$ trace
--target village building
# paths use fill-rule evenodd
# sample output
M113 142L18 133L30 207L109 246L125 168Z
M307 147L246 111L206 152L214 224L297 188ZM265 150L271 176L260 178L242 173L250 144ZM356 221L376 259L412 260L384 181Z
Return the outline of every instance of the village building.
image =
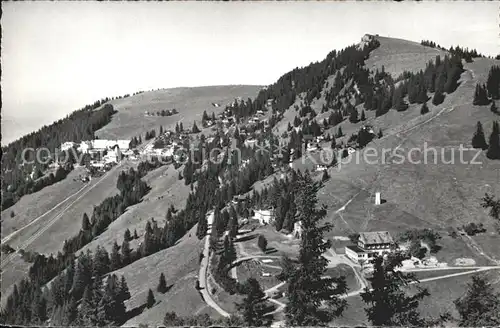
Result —
M361 262L369 260L377 256L392 252L395 248L395 243L392 237L388 231L377 231L373 232L361 232L359 235L358 240L356 245L345 246L345 255L349 258L355 262Z
M72 148L73 147L77 145L75 142L65 142L61 144L60 149L61 151L65 151Z
M272 211L270 210L255 210L254 213L254 219L258 220L261 225L267 225L272 223L273 222L273 218Z

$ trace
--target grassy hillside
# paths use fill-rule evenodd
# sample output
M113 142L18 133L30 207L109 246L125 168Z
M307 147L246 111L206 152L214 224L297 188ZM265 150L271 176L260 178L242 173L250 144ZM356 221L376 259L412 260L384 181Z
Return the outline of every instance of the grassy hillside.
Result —
M144 136L145 132L163 126L167 128L173 128L177 122L182 121L185 127L191 126L193 121L200 122L204 109L209 113L213 111L217 113L223 110L225 106L237 97L245 98L254 98L262 87L258 86L232 85L234 86L215 86L188 88L163 89L143 93L123 99L119 99L111 101L117 111L109 124L96 132L100 139L128 139L140 135ZM155 111L177 108L179 113L168 117L156 116L145 116L145 111L154 113ZM214 107L211 103L218 103L221 107Z
M148 290L153 290L157 303L150 309L145 309L142 314L128 321L125 325L136 325L140 323L145 323L157 325L162 323L163 317L167 311L174 311L181 315L190 315L196 312L201 313L205 310L205 304L195 287L199 266L199 256L203 248L203 242L197 239L195 225L189 233L174 246L141 259L124 268L114 272L125 277L132 297L126 303L127 309L131 310L145 304ZM158 293L156 290L161 272L164 273L169 291L164 294Z

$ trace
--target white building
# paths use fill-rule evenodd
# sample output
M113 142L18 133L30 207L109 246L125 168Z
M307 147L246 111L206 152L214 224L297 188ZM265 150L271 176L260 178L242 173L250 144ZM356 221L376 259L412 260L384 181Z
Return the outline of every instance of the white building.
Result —
M255 210L254 213L254 219L257 219L261 225L266 225L272 223L273 219L272 212L269 210Z
M61 151L65 151L75 146L77 144L74 142L65 142L61 144L60 149Z
M361 232L358 238L358 241L356 245L345 246L345 253L347 257L356 262L365 261L392 251L395 247L395 243L391 236L389 232L385 231L378 231L374 232Z
M80 152L84 153L88 153L89 151L92 147L92 143L89 141L82 141L77 149Z

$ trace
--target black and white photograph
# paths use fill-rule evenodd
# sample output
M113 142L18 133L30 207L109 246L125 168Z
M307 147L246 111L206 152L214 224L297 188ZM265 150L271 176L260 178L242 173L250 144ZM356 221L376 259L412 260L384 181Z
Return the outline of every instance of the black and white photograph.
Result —
M18 1L1 3L1 236L0 325L14 327L383 327L500 327L500 1Z

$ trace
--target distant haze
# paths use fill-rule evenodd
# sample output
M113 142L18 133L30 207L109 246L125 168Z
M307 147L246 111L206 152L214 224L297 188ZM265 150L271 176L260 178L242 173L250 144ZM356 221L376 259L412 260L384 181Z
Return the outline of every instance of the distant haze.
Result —
M2 28L3 32L2 47L2 145L59 118L98 99L143 90L183 86L242 84L268 85L289 70L324 58L329 51L357 43L365 33L375 34L417 41L428 39L447 47L457 44L474 48L486 55L494 56L500 52L498 29L498 2L410 2L404 3L376 2L256 2L252 3L232 2L176 2L172 3L138 2L11 2L3 3Z

